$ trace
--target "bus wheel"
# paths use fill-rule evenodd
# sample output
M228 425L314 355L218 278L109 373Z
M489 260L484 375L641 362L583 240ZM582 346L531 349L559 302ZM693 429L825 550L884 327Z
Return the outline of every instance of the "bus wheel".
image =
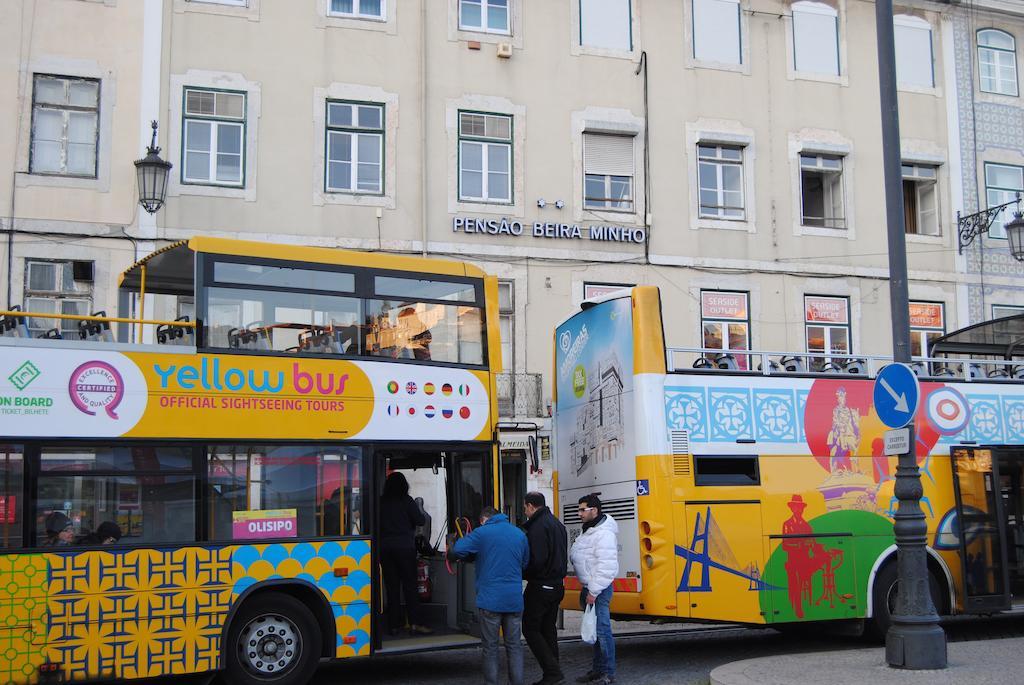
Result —
M232 620L226 643L223 647L225 678L230 685L304 685L312 676L317 666L321 650L321 635L314 615L302 602L288 595L277 593L256 595L245 602Z
M894 560L883 567L876 576L872 591L872 599L873 615L868 626L868 637L879 640L885 640L887 632L892 623L892 617L896 609L896 599L898 587L897 570L897 564ZM942 613L944 606L944 601L942 591L942 585L930 568L928 572L929 588L933 604L937 612Z

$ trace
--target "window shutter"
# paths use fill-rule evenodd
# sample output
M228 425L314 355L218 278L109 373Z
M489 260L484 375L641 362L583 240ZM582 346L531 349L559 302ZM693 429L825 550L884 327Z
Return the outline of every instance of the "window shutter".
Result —
M584 168L586 174L625 176L633 177L634 173L633 136L584 133Z

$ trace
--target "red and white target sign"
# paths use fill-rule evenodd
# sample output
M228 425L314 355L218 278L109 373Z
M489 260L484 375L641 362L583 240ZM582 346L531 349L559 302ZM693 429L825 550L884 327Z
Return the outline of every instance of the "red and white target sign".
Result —
M970 416L969 406L964 396L954 388L945 387L933 391L927 398L927 415L930 422L940 434L950 436L960 433L968 424Z

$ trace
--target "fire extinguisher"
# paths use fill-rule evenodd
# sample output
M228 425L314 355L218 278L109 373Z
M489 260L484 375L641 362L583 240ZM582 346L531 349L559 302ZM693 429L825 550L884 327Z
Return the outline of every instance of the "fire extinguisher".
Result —
M419 601L426 603L431 602L432 592L432 583L430 577L429 565L426 559L421 557L417 559L417 592Z

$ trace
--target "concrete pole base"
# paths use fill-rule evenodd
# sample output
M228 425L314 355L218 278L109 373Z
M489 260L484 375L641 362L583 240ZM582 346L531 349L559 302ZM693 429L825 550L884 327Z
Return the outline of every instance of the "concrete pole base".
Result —
M886 660L890 667L911 670L932 670L945 669L947 665L947 646L945 632L936 622L922 625L906 624L894 624L889 630L886 637Z

